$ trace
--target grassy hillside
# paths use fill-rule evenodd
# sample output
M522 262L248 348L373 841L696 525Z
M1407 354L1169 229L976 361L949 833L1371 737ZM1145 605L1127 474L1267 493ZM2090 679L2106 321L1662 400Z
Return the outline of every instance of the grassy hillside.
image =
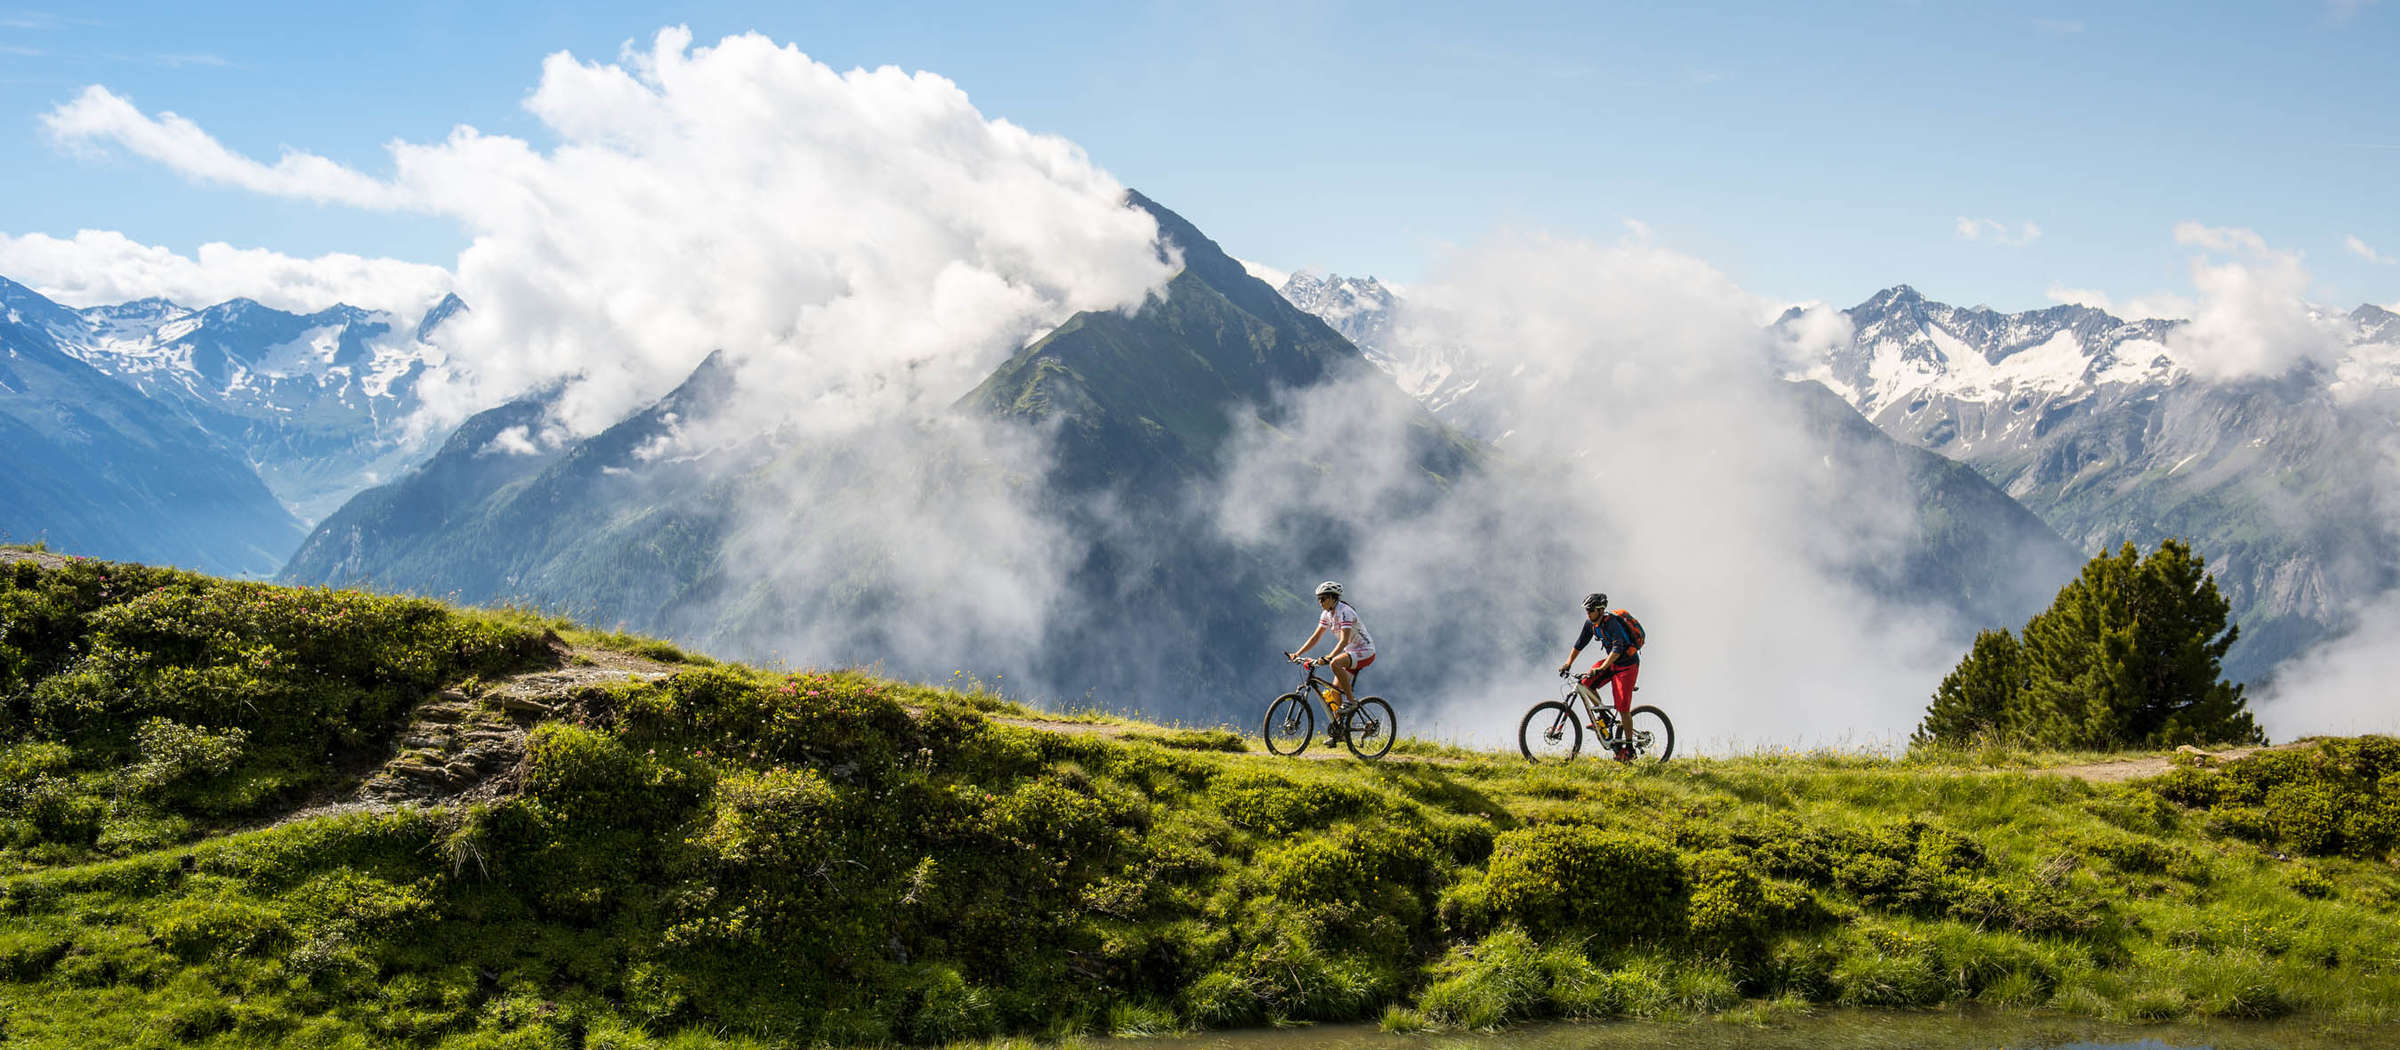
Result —
M0 1036L11 1045L602 1047L906 1043L1358 1019L1397 1029L1482 1027L1544 1017L1698 1018L1778 1024L1836 1005L1879 1009L1967 1003L2117 1020L2291 1017L2359 1024L2400 1022L2399 742L2367 737L2108 786L2039 772L2039 755L1757 756L1636 769L1589 762L1563 769L1409 743L1408 762L1288 761L1241 749L1234 734L1154 728L1075 734L1013 724L1030 713L991 698L832 672L727 667L533 618L349 593L237 583L127 565L0 566ZM404 740L419 700L504 693L522 676L639 647L677 673L593 687L529 717L520 762L449 805L299 809L341 799Z

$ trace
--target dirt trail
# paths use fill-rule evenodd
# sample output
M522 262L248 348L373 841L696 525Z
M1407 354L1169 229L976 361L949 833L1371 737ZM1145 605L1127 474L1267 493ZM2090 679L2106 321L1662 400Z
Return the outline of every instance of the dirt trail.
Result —
M2177 748L2173 755L2149 755L2091 763L2034 770L2038 773L2070 776L2096 783L2115 783L2161 775L2173 766L2174 755L2196 755L2203 764L2231 762L2265 751L2288 750L2316 746L2312 743L2303 742L2265 747L2244 747L2211 752L2187 745Z
M589 713L603 686L632 680L653 681L677 673L678 667L622 653L554 644L557 666L498 679L470 692L452 688L425 699L409 712L407 724L396 736L394 753L371 770L357 789L345 798L325 800L275 819L277 825L342 813L384 811L410 805L432 805L497 796L512 788L529 729L547 717L576 717Z

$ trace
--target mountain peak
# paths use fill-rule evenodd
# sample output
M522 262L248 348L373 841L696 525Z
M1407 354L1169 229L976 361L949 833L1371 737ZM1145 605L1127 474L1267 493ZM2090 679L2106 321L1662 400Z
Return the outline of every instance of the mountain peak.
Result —
M1867 313L1887 313L1892 311L1921 309L1927 302L1923 295L1911 286L1905 283L1895 285L1874 294L1854 312Z
M7 321L12 314L31 320L36 318L50 324L72 324L76 317L75 313L27 286L0 276L0 321Z
M470 311L463 300L454 293L447 293L443 299L424 314L417 327L415 337L418 342L426 342L437 329L457 314Z

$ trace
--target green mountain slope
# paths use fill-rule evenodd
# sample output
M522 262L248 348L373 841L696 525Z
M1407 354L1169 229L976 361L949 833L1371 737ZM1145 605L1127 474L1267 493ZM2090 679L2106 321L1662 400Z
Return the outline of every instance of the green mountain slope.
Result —
M1150 492L1213 473L1239 410L1247 406L1273 421L1276 395L1341 382L1346 396L1375 399L1373 411L1411 417L1419 462L1435 475L1452 476L1475 459L1471 443L1442 427L1373 369L1355 347L1320 320L1288 303L1187 221L1137 193L1130 200L1153 216L1185 265L1163 294L1131 313L1083 312L1014 356L960 403L978 412L1060 427L1058 479L1070 492L1122 485Z
M710 567L722 501L706 494L718 482L702 471L686 469L635 475L637 449L663 432L675 414L700 409L722 397L730 378L713 355L682 386L661 401L592 437L555 450L508 451L496 443L503 433L541 428L548 402L537 396L482 413L465 422L427 463L396 482L361 494L318 527L282 571L285 580L360 586L489 603L520 600L595 619L659 628L661 611Z
M1901 558L1858 566L1854 573L1868 591L1931 607L1954 610L1965 624L2013 627L2049 603L2062 583L2073 578L2085 559L2035 514L1963 464L1890 439L1834 394L1816 383L1790 383L1784 391L1798 403L1815 441L1853 477L1904 478L1915 534Z
M1389 1027L1478 1027L1554 1016L1797 1021L1818 1008L1912 1009L1943 1004L2123 1021L2289 1017L2360 1039L2400 1019L2393 847L2400 842L2400 741L2368 738L2179 769L2153 781L2102 785L2042 772L2043 756L1783 757L1557 766L1410 743L1384 765L1273 759L1226 735L1130 726L1041 726L995 700L840 674L677 664L667 677L587 686L536 720L516 768L440 808L357 805L274 825L273 770L317 777L307 800L339 799L372 765L297 764L301 746L405 753L408 704L427 715L630 645L542 622L351 593L266 587L93 561L53 569L0 557L0 611L31 628L0 640L0 1027L12 1045L747 1046L938 1044L955 1039L1380 1019Z

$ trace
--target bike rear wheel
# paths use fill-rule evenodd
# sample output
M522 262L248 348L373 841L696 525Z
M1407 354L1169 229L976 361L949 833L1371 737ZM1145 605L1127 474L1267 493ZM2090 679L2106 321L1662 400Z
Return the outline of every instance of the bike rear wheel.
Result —
M1521 722L1519 735L1521 751L1529 761L1538 763L1570 761L1579 753L1583 735L1583 727L1573 707L1561 701L1547 701L1536 705L1528 711Z
M1671 721L1663 711L1653 706L1634 706L1629 713L1630 730L1629 739L1630 762L1665 762L1672 756L1674 748L1674 731Z
M1306 749L1313 738L1315 723L1313 710L1307 698L1297 692L1284 695L1271 703L1262 725L1262 737L1269 751L1280 756L1297 755Z
M1348 748L1361 759L1378 760L1391 749L1396 737L1396 717L1391 707L1382 698L1370 696L1361 699L1345 710L1344 715L1348 728L1345 738Z

